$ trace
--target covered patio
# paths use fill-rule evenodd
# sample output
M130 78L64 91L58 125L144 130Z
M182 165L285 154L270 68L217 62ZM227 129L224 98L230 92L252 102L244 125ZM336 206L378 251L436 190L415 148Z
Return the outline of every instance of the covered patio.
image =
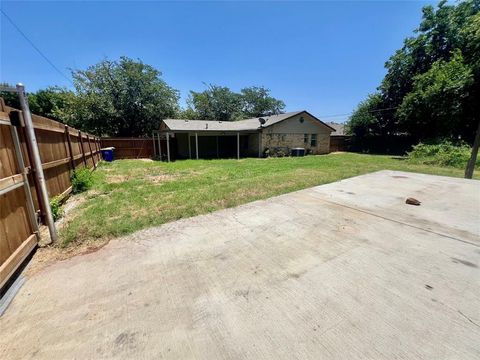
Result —
M193 159L238 158L252 156L262 157L261 137L257 128L241 128L240 123L215 121L193 121L185 120L167 119L162 122L160 130L152 132L155 151L155 155L170 161L174 159Z

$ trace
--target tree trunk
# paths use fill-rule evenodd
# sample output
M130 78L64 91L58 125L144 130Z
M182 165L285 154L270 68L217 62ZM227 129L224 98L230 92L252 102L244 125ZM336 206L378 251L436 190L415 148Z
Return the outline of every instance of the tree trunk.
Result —
M465 178L472 179L475 165L476 164L477 156L480 144L480 120L478 126L475 137L475 139L473 144L471 156L467 165L465 172Z

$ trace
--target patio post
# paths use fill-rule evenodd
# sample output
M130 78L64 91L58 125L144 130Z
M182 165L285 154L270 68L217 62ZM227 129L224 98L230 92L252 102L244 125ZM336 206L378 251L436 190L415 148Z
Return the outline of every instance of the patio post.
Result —
M258 136L258 157L260 158L262 157L262 153L261 138L261 134L259 131Z
M170 162L170 154L169 139L169 134L167 131L166 135L167 145L167 161Z
M199 134L195 133L195 139L196 153L196 157L197 161L199 159L198 146L198 135Z
M192 158L191 149L191 144L190 133L188 133L187 136L188 140L189 156L190 160Z
M237 133L237 159L240 159L240 145L239 143L240 139L240 135L238 131Z
M157 132L158 149L159 155L159 159L162 160L161 142L161 136L160 132Z

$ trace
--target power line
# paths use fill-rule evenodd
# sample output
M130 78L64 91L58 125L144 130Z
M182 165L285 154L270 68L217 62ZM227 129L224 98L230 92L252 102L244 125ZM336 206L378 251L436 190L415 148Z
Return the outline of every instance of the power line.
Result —
M321 115L317 117L321 118L328 118L344 116L348 116L354 114L354 112L350 112L350 113L337 114L321 116ZM392 107L388 108L378 109L373 110L369 110L366 112L372 113L384 111L393 110L399 108L397 107Z
M0 9L0 11L7 19L12 25L23 37L54 69L71 84L74 86L73 82L42 52L27 36L15 23L3 10L4 9Z

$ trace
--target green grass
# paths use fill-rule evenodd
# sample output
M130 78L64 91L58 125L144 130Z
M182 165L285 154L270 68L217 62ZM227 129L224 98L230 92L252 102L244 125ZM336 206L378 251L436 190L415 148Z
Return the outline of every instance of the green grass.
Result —
M442 167L409 163L407 160L387 156L340 153L321 156L309 156L302 158L283 158L228 160L188 160L169 163L154 161L149 162L140 160L119 160L112 163L102 163L94 174L94 184L92 190L86 193L86 201L77 207L62 231L59 246L65 247L84 242L95 242L131 233L137 230L182 218L189 217L297 190L375 171L389 169L458 177L463 177L463 170L450 167Z

